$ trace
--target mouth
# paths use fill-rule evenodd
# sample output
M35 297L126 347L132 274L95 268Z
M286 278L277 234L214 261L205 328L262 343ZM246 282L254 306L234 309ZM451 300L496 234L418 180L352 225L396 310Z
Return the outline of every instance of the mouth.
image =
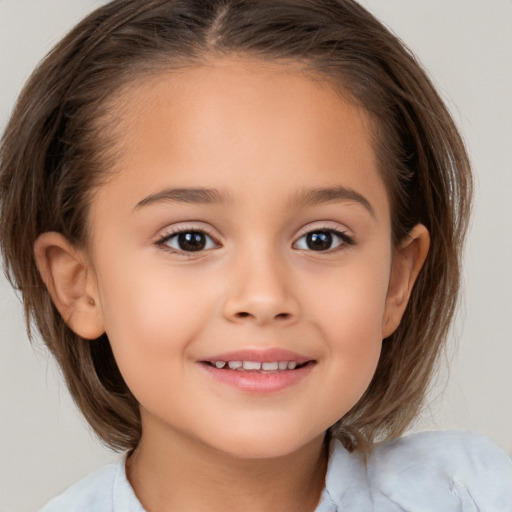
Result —
M278 392L293 387L307 377L317 364L317 360L296 353L292 351L276 348L271 348L262 350L245 349L208 357L198 362L214 380L246 393L257 394L266 394Z
M287 371L298 370L305 367L305 366L314 364L314 360L309 360L302 363L294 360L284 361L266 361L234 360L213 360L209 361L203 361L202 363L220 370L241 372L246 373L257 373L261 374L274 373L278 373Z

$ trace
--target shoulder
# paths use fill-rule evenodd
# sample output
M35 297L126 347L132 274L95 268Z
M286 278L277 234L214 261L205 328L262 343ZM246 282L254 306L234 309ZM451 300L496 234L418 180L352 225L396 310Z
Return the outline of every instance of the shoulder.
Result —
M119 463L113 463L96 470L73 485L64 492L47 503L40 512L72 512L84 510L95 510L109 512L112 510L112 491L118 468Z
M61 494L54 498L43 507L39 512L144 512L136 498L126 478L123 459L107 465L93 472L73 485Z
M486 437L469 432L457 431L419 433L385 443L375 448L368 458L367 469L374 502L388 500L405 510L425 510L422 505L428 506L429 510L460 511L458 510L512 511L512 460L500 447Z
M378 512L512 512L512 460L501 448L484 436L462 431L441 431L415 434L377 445L365 456L359 452L348 453L337 440L332 444L326 479L326 485L317 511L345 510L349 512L371 511Z

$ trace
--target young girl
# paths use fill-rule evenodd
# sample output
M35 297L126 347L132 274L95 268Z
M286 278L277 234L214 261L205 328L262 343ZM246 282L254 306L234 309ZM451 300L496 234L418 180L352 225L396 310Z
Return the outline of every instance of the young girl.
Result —
M34 321L60 366L77 405L100 438L127 456L84 479L47 505L44 511L163 511L172 510L393 511L512 510L512 471L510 459L491 442L472 434L441 432L398 438L418 413L453 315L459 282L459 261L469 208L471 178L465 150L448 112L420 67L395 37L355 2L343 0L218 1L116 0L90 15L58 45L33 75L22 94L2 141L0 178L1 244L9 276L22 293L28 318Z

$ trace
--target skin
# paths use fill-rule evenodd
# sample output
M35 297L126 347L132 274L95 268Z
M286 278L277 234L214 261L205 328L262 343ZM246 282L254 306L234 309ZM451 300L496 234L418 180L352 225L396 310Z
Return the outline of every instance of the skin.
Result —
M89 218L91 238L87 254L74 247L58 233L44 233L34 247L40 271L57 307L72 329L91 340L106 331L122 375L140 404L143 428L142 442L127 463L127 473L136 493L147 511L243 509L249 511L275 510L314 511L323 487L326 465L323 448L324 432L356 403L370 383L380 355L382 340L396 329L428 249L428 232L417 225L399 248L392 248L389 197L381 178L370 135L370 120L365 111L327 86L287 68L230 58L137 83L117 99L118 159L110 180L95 191ZM212 379L199 362L210 356L243 348L271 348L287 349L308 356L314 366L300 382L274 393L251 393ZM176 238L160 243L177 230L204 230L209 234L207 249L195 252L180 251ZM202 203L165 198L162 192L178 188L206 188L220 191L219 201ZM316 251L307 246L305 233L337 229L341 234L328 250ZM334 187L346 193L306 205L304 191Z

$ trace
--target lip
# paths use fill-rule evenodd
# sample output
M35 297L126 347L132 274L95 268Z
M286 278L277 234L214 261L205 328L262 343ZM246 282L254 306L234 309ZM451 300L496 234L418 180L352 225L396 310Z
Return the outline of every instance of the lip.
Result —
M228 352L220 354L216 354L210 357L206 357L201 361L205 362L228 361L257 361L262 362L285 361L296 361L299 365L309 361L313 361L314 359L289 350L278 348L269 348L267 349L241 349L236 351Z
M316 360L289 350L276 348L268 349L244 349L215 355L198 361L200 367L215 381L241 391L260 395L276 393L289 388L299 383L309 374L316 364ZM285 370L274 372L240 371L218 368L210 364L219 361L256 361L260 362L295 361L299 367L292 370Z

